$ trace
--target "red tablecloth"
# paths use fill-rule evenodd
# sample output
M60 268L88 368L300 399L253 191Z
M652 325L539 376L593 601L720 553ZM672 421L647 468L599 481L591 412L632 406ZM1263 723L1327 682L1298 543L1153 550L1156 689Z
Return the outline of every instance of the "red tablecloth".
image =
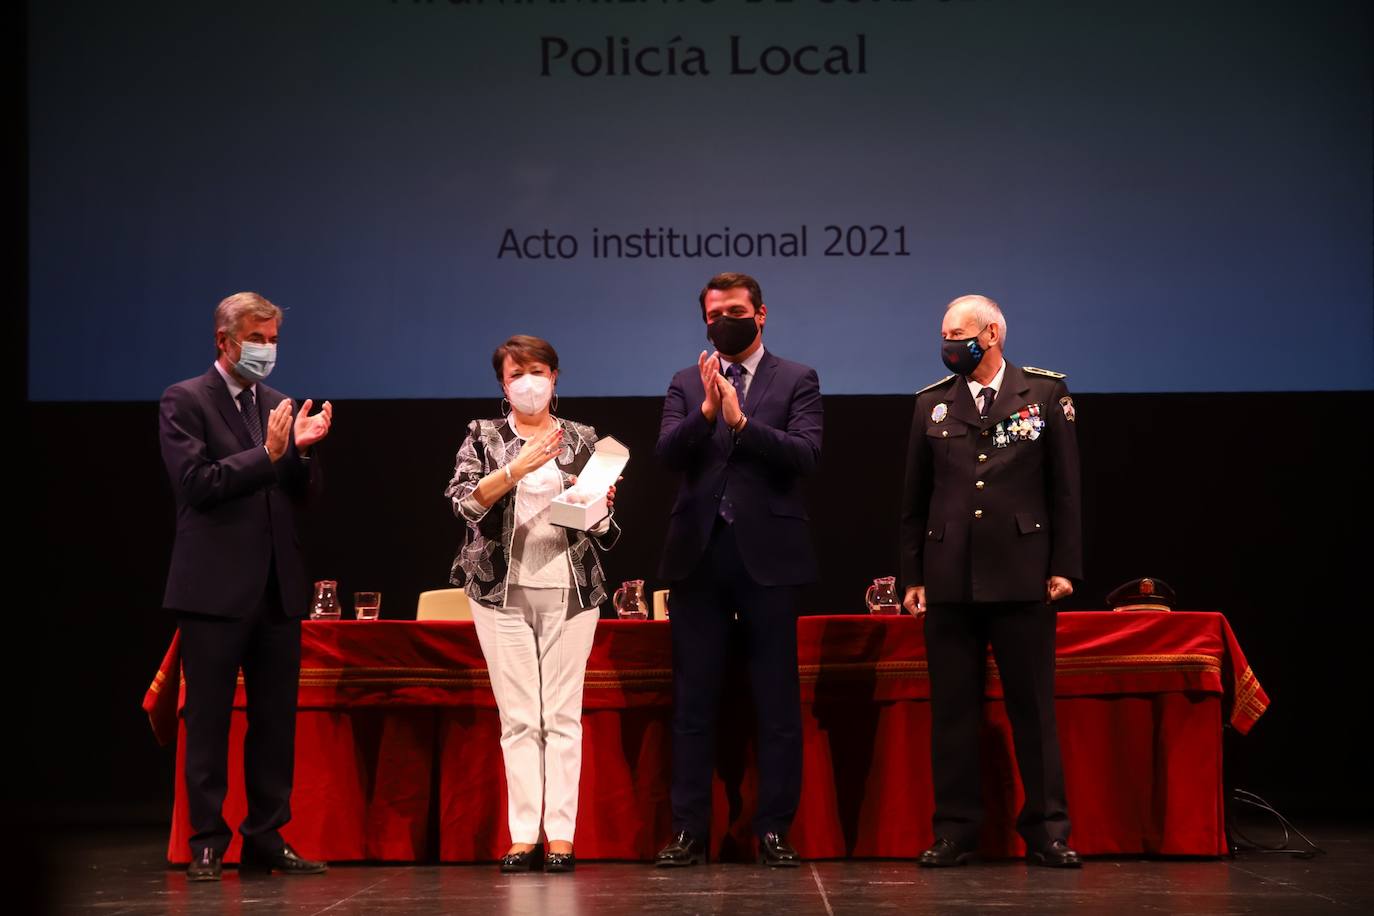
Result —
M471 623L342 622L304 624L293 819L283 832L303 855L330 860L491 860L509 845L498 719L482 655ZM1058 712L1075 846L1083 853L1225 854L1221 743L1224 723L1246 733L1269 703L1222 614L1070 612L1058 616ZM929 693L921 625L910 617L827 616L799 620L804 735L803 800L789 837L806 857L914 856L930 842ZM584 705L584 756L576 846L583 859L649 859L670 829L671 653L668 622L600 621L588 669ZM711 846L715 857L750 857L755 777L748 703L724 703ZM983 745L984 794L988 813L981 844L989 855L1015 855L1023 851L1012 825L1021 800L999 681L990 662ZM180 736L177 645L174 641L143 703L161 739ZM235 825L245 812L240 754L245 725L241 684L233 719L226 818ZM183 781L178 777L168 859L187 862L189 830ZM747 683L738 664L727 696L747 697ZM184 765L184 742L178 741L177 773Z

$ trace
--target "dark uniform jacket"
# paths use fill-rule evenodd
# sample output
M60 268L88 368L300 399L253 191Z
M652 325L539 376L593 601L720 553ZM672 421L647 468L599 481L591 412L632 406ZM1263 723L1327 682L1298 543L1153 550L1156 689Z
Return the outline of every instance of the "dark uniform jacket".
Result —
M963 376L950 376L918 393L910 435L901 517L901 570L904 586L925 585L927 604L1036 601L1044 598L1046 579L1053 574L1076 580L1083 576L1079 464L1073 404L1061 374L1032 368L1021 369L1009 363L985 422Z

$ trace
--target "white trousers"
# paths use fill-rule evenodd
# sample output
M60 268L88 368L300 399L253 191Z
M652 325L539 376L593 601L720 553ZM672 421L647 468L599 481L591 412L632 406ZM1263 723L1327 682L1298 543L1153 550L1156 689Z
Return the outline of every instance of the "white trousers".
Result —
M509 826L512 843L538 843L542 818L546 840L573 841L577 811L582 747L581 713L585 671L600 610L576 607L575 590L510 586L505 607L495 609L473 602L472 613L498 707L502 729L501 741L507 781Z

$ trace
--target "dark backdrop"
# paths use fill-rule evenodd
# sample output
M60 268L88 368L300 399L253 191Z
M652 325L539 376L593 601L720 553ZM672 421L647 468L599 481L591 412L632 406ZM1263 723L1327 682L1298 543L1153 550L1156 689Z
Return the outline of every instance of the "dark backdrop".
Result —
M1371 397L1361 393L1076 395L1083 462L1088 579L1066 606L1097 609L1112 586L1139 575L1160 576L1176 588L1186 608L1224 610L1274 704L1249 737L1227 739L1229 779L1296 814L1366 817L1373 812L1365 762L1353 750L1368 722L1368 542ZM171 812L174 751L156 747L139 704L175 626L159 605L173 531L172 503L158 452L155 403L28 404L25 433L10 445L13 486L30 506L10 580L30 587L10 608L11 701L22 725L18 754L24 778L9 789L48 822L160 822ZM384 617L412 617L418 591L444 586L459 529L442 494L465 423L496 410L495 400L337 402L335 429L320 451L327 475L326 500L310 519L308 550L312 575L339 579L341 590L381 589ZM824 460L810 491L814 535L822 557L823 580L802 595L806 613L858 613L870 579L896 573L897 506L912 399L901 396L827 397ZM661 401L656 398L565 399L560 412L622 439L633 452L617 502L625 537L608 558L609 577L653 579L675 481L652 457Z

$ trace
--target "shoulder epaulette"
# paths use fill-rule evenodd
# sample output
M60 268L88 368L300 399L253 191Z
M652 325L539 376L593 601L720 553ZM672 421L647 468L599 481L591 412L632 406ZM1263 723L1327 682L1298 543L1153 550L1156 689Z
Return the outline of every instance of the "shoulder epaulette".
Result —
M1062 379L1066 377L1066 374L1050 370L1027 366L1023 366L1022 370L1027 373L1040 376L1056 379Z
M915 393L918 395L940 387L944 385L956 377L956 374L951 374L935 382L930 384Z

